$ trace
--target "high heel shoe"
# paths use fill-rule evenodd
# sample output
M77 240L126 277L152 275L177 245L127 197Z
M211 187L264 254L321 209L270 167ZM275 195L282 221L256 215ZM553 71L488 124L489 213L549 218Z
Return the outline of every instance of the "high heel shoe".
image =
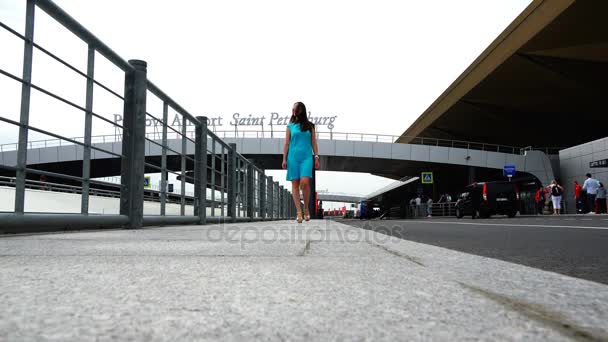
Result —
M297 211L296 215L296 219L298 223L302 223L302 213L301 211Z
M309 221L310 219L310 214L308 209L305 209L304 213L304 217L305 221Z

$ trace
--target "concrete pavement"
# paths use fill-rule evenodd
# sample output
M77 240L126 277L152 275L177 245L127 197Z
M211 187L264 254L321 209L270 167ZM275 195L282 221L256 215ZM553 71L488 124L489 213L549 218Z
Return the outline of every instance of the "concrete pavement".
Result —
M122 230L0 237L0 340L10 341L167 340L391 340L608 340L608 286L511 263L405 240L327 220L297 224L287 221L225 225L171 227L133 231Z

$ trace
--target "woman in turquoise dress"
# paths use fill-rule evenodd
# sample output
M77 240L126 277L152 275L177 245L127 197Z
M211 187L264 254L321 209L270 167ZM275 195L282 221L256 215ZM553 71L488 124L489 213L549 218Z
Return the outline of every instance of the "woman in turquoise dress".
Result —
M309 205L310 191L310 181L312 177L312 168L314 163L315 170L319 168L319 159L314 124L308 120L306 107L301 101L294 104L291 118L286 130L286 134L282 165L283 169L287 169L287 180L292 182L292 196L297 212L297 222L301 223L303 218L300 206L300 188L302 189L304 200L304 220L310 221Z

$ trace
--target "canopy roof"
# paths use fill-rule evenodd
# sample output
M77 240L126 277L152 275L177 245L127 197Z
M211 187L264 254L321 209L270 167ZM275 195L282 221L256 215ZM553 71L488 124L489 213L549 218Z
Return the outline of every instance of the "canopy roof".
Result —
M608 92L608 27L606 20L608 1L534 0L442 95L406 130L398 141L406 143L415 136L464 140L520 146L553 147L566 147L608 136Z

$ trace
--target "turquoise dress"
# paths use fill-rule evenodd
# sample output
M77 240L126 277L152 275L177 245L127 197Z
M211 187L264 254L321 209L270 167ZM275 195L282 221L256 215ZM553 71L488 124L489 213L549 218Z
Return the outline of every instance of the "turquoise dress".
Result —
M290 132L290 141L288 149L287 164L287 181L297 180L303 177L307 177L312 178L313 156L311 136L311 132L310 130L303 132L300 129L300 123L291 123L287 125Z

